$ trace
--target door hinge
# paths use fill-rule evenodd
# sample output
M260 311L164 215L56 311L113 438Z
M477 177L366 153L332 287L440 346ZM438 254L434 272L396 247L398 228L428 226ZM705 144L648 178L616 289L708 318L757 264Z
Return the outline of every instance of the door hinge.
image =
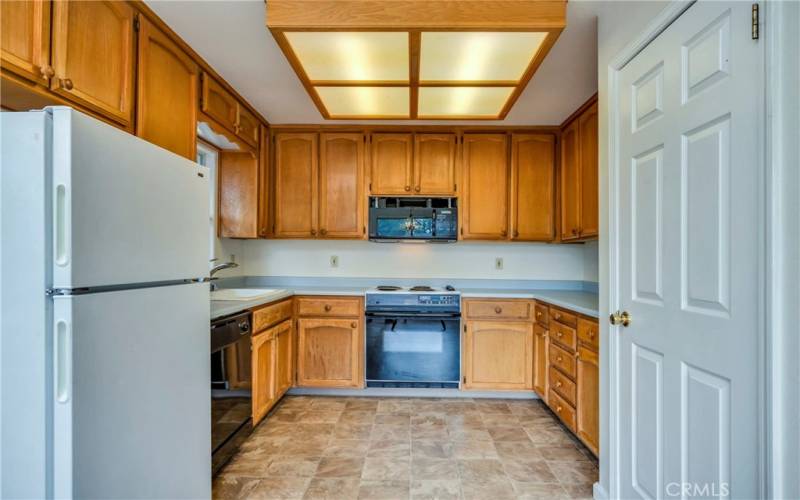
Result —
M467 326L465 323L463 326L463 331L466 332L467 330Z
M371 193L372 190L372 184L371 182L368 184L368 188Z
M273 234L275 233L276 229L276 225L277 224L273 223L272 230Z
M752 4L751 17L751 37L754 41L759 39L759 5L756 3Z
M460 234L462 235L464 234L463 227L461 227L460 230Z
M454 183L454 186L453 191L456 192L457 190L457 184Z
M140 20L138 14L134 19L133 25L134 31L139 32L140 30Z
M462 376L462 381L465 385L466 383L466 376Z

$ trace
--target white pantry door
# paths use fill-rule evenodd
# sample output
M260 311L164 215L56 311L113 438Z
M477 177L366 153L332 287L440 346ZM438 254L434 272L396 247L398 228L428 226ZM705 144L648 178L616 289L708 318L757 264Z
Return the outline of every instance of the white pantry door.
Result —
M610 334L619 336L618 366L619 492L622 498L759 498L759 251L761 211L763 112L763 42L751 39L751 3L700 1L688 9L618 72L618 162L615 166L618 190L609 203L618 223L618 305L632 317L629 327L611 327Z

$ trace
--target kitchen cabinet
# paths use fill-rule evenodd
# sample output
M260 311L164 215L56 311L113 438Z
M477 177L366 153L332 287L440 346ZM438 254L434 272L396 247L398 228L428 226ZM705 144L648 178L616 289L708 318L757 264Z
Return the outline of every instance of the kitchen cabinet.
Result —
M511 179L510 183L511 239L517 241L551 241L555 234L555 136L548 134L513 134L511 149Z
M52 68L49 64L50 58L50 34L51 2L47 0L30 0L26 1L0 1L0 59L3 69L36 83L49 85L49 78L54 75Z
M275 390L276 398L283 396L293 384L294 378L294 364L293 359L294 351L293 347L294 341L292 320L287 320L274 328L275 350L274 354L275 358Z
M241 152L237 151L221 151L219 155L218 172L218 235L222 237L243 238L258 238L259 159L254 151Z
M576 420L576 432L579 437L596 456L599 452L599 374L598 353L582 345L578 348L576 369L577 375Z
M128 2L113 1L53 1L52 30L52 65L54 74L50 81L50 87L52 91L110 118L127 128L133 124L134 80L134 56L135 52L134 23L135 11Z
M260 125L260 132L259 163L258 184L258 201L257 205L258 213L258 236L261 238L266 238L272 235L270 220L272 197L271 193L272 179L270 164L270 137L269 128L264 125Z
M545 326L538 324L534 324L533 355L533 390L541 397L546 400L547 390L547 383L548 361L547 354L549 346L548 331Z
M468 320L465 325L464 348L464 389L502 390L507 389L532 389L533 335L531 322L512 321Z
M201 111L220 125L231 132L235 132L237 120L238 103L235 97L220 83L206 72L202 73L202 90Z
M367 201L364 194L364 172L365 152L364 135L360 133L321 133L319 140L319 230L318 235L325 238L359 238L366 237L365 213Z
M452 134L417 134L414 136L413 187L414 195L435 196L455 196L457 188L456 183L456 136Z
M412 133L373 133L371 137L371 162L369 192L375 196L400 195L412 195L412 187L413 177L412 173L413 137Z
M257 147L259 140L259 130L260 120L247 108L240 102L237 101L237 116L235 130L236 135L252 147Z
M299 297L297 301L297 351L297 385L308 387L336 387L359 388L363 386L363 302L361 298L323 297ZM337 311L358 311L357 315L348 318L333 315L335 303Z
M275 135L274 194L274 236L281 238L308 238L316 236L318 224L318 138L316 133L280 133Z
M198 66L175 42L144 17L140 15L140 26L138 52L136 135L142 138L194 161L196 153L196 136L198 89Z
M267 330L252 336L252 362L251 360L252 380L251 389L253 422L254 426L264 418L276 401L274 357L276 346L274 330Z
M263 306L252 311L251 369L252 379L251 385L253 426L257 425L267 414L274 405L293 384L293 299L288 299Z
M507 138L506 134L468 134L463 136L462 157L462 182L460 211L461 219L461 239L500 240L506 239L508 235L508 195L509 191Z
M595 102L571 121L561 131L561 173L560 177L561 213L561 237L563 241L588 239L598 235L598 144L597 103Z

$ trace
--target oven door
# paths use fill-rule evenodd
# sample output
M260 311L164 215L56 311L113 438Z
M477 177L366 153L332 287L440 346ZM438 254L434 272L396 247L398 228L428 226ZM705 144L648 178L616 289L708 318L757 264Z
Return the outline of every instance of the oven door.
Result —
M460 373L460 317L456 315L430 315L411 313L366 313L366 379L368 387L421 387L458 388Z

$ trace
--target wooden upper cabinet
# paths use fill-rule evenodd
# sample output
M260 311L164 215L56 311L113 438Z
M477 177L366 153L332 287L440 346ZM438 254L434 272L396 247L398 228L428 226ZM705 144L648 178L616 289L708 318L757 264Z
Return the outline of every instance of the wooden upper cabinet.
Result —
M533 363L533 341L532 322L498 321L484 321L467 321L464 339L464 387L470 389L532 389Z
M507 138L506 134L467 134L463 140L463 159L461 212L462 216L462 239L480 239L495 240L506 239L508 235L508 183Z
M47 0L29 0L25 1L0 1L0 62L3 68L32 81L47 85L53 69L49 66L50 54L50 20L51 2Z
M202 93L201 108L202 112L214 120L220 125L234 133L237 120L238 103L235 97L221 84L205 71L202 76Z
M218 183L219 187L218 232L220 237L246 238L254 238L258 237L259 160L256 152L221 151L219 155Z
M561 132L561 176L560 180L561 202L561 240L577 239L580 222L580 174L579 139L578 123L574 122Z
M136 135L194 161L196 153L196 134L198 91L198 66L178 45L141 15L140 20L137 87L138 91L136 122Z
M554 135L536 134L513 134L512 138L511 169L511 239L522 241L551 241L555 234L555 139Z
M371 135L371 143L370 194L375 195L412 195L412 166L413 138L412 134L396 133Z
M364 216L366 202L363 191L364 181L364 135L360 133L322 133L320 137L319 233L320 237L337 238L360 238L366 236Z
M253 147L258 146L259 136L259 129L260 121L256 116L240 103L237 103L237 117L235 133L243 140Z
M270 147L270 135L268 126L260 125L260 132L259 162L258 183L258 237L265 238L271 236L271 227L270 220L272 197L271 190Z
M452 134L417 134L414 138L414 194L429 196L456 196L456 170L455 166L456 146L456 136Z
M363 378L361 357L362 350L360 321L356 318L348 319L320 318L301 318L297 320L298 350L297 382L299 386L330 387L361 387Z
M293 238L306 238L316 236L318 225L317 195L318 191L318 139L316 133L279 133L275 136L274 195L274 233L276 237Z
M581 223L579 228L580 236L584 238L598 235L598 196L599 192L598 175L598 124L597 103L595 103L578 118L578 125L580 132L580 146L581 176L580 180L581 192Z
M134 10L128 2L112 1L82 1L53 1L52 44L52 55L54 75L50 82L50 89L125 126L131 125L133 112L134 44Z

